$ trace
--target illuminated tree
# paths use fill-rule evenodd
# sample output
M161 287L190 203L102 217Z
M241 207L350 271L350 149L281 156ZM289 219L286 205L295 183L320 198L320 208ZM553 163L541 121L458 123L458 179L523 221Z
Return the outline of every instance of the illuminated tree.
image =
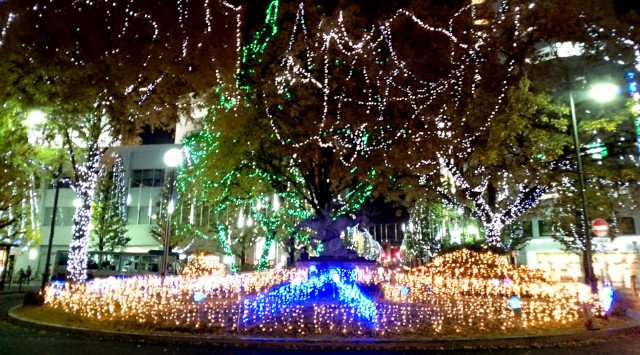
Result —
M620 18L614 19L604 17L601 21L583 21L581 27L584 31L573 31L573 43L555 43L556 52L552 51L528 67L536 89L553 93L557 101L568 105L570 92L575 102L578 134L585 178L586 212L588 218L602 217L609 220L612 227L611 236L616 237L618 217L633 210L637 204L637 164L630 157L635 153L628 142L635 136L632 118L628 110L622 110L624 98L620 97L610 105L599 105L585 98L591 86L602 81L617 83L621 87L626 86L625 77L640 71L640 34L637 28L637 18ZM538 211L537 216L553 223L553 237L568 250L582 255L582 262L585 280L595 287L592 261L588 259L592 251L587 248L591 236L589 221L583 224L583 211L580 200L579 177L574 149L572 145L556 163L556 182L549 186L550 198L541 207L550 209L551 213L547 211Z
M521 241L503 240L502 230L514 222L527 211L535 206L554 178L552 165L562 154L569 138L564 132L566 119L560 107L553 105L550 98L544 95L531 93L525 83L519 88L510 90L506 100L506 108L494 117L493 124L473 139L474 150L460 159L442 156L440 158L445 178L439 180L437 187L438 196L480 222L483 227L487 242L491 245L508 249L522 245Z
M24 100L26 94L22 92L20 83L29 83L34 80L33 76L20 77L19 72L11 61L0 61L0 85L2 89L0 95L0 129L0 211L0 239L4 242L18 245L24 248L40 241L40 230L38 216L37 192L40 187L42 181L47 181L55 174L46 167L53 165L58 166L60 159L58 152L54 149L40 146L31 140L30 127L38 121L42 113L30 111L29 103Z
M637 55L628 55L639 47L629 37L634 29L616 32L602 27L600 13L581 14L581 9L572 4L539 3L532 7L515 1L505 2L498 13L490 4L464 4L445 27L435 28L415 18L409 20L424 36L408 36L412 41L395 40L399 56L418 47L417 54L407 57L407 68L413 69L417 77L433 82L428 94L418 96L418 119L407 129L415 141L436 141L435 149L425 149L419 144L398 144L394 154L410 164L404 191L421 186L428 190L428 198L433 201L441 200L481 222L488 245L500 248L515 248L523 239L514 240L502 230L536 205L540 198L559 178L560 164L567 160L570 147L567 132L568 112L565 106L553 102L549 93L555 93L551 87L538 84L543 81L557 79L554 72L533 70L545 59L538 50L543 44L564 41L581 41L591 52L584 52L601 60L618 59L632 65L640 63ZM607 43L615 44L616 48L626 47L626 51L603 53L602 43L608 35ZM429 50L447 54L441 56L429 55ZM415 44L421 40L430 42L421 46ZM442 40L433 42L434 37ZM432 66L424 63L435 62Z
M170 250L187 246L194 239L190 230L183 221L182 215L185 213L190 214L191 210L182 206L180 196L176 194L169 196L170 188L168 181L161 189L159 199L156 205L157 214L151 216L153 222L150 231L152 237L157 241L159 245L164 245L167 231L167 219L169 215L169 211L172 210L170 215L171 221L168 245ZM190 216L187 216L186 220L190 220Z
M246 118L256 114L256 110L243 103L225 108L218 101L211 109L209 115L203 119L203 129L185 140L187 163L179 175L179 193L178 205L189 217L189 223L176 226L180 233L214 240L219 248L225 255L239 257L241 269L245 263L247 249L256 243L261 236L265 237L264 249L259 251L261 263L258 268L266 268L268 251L272 243L282 241L291 234L287 231L301 209L295 197L283 190L277 190L278 180L257 169L252 161L253 147L265 132L245 123Z
M399 103L385 103L381 100L389 86L383 75L391 75L393 64L388 64L382 57L371 63L378 48L371 47L362 52L343 51L339 48L349 40L337 37L329 48L319 48L324 34L330 27L317 12L311 16L316 26L307 39L298 38L306 34L304 6L285 9L283 17L294 16L298 19L279 32L275 23L279 2L273 1L268 8L265 25L244 48L237 87L218 91L214 106L203 123L203 129L186 143L196 149L190 163L196 169L182 175L187 185L217 189L215 194L212 189L202 196L220 213L228 204L245 206L266 236L259 267L263 267L270 244L278 240L291 251L295 248L298 226L312 218L332 219L355 214L372 191L371 181L375 176L373 153L394 137L393 128L379 124L369 130L355 124L365 116L375 121L389 114L386 110ZM263 195L274 194L282 201L283 207L276 212L269 208L256 208ZM225 221L224 234L232 233L230 224ZM360 91L360 87L367 87L364 93L351 97L346 96ZM342 23L342 16L337 12L331 19ZM309 83L307 73L297 69L307 70L315 76ZM367 37L362 43L373 43L377 38ZM332 90L325 98L322 91ZM362 65L373 70L371 74L364 69ZM334 35L342 36L336 28ZM370 109L370 105L377 105L377 109ZM370 167L356 167L361 163ZM305 61L304 68L297 65Z
M39 240L36 216L35 190L37 186L35 179L37 171L32 158L34 149L29 145L27 138L27 131L23 123L24 115L14 102L8 101L0 108L0 172L0 241L23 246L27 246Z
M320 234L324 221L338 220L343 216L354 216L359 212L361 204L371 195L374 181L377 177L376 168L384 164L384 151L398 136L400 122L392 119L394 114L405 111L411 100L408 94L394 86L404 73L400 65L389 58L391 51L381 39L379 31L363 32L359 26L358 9L353 7L335 11L300 4L285 16L294 17L295 21L286 24L266 50L262 60L252 74L252 86L257 105L263 108L265 115L256 117L253 125L273 133L271 138L261 140L253 157L256 167L270 176L280 179L281 185L304 201L312 214L301 223ZM280 63L273 66L265 63Z
M636 159L636 147L629 143L634 138L633 125L629 111L623 107L624 97L620 97L616 102L606 105L590 104L586 110L587 101L580 103L579 112L587 112L579 123L579 136L582 143L582 160L585 177L585 198L588 219L603 218L610 222L609 238L613 239L620 234L618 223L620 217L626 216L636 210L640 202L640 186L638 178L638 163ZM554 198L547 201L542 207L552 211L552 215L540 210L539 215L553 224L553 236L567 250L581 255L586 248L585 234L582 230L580 193L577 182L579 176L571 164L560 169L561 179L550 191ZM587 226L587 232L591 236L590 226Z
M126 205L127 199L124 175L124 168L120 157L115 156L110 164L106 163L100 174L92 211L92 216L93 228L91 231L94 247L100 251L106 250L111 251L121 248L127 245L131 239L126 235L127 229L127 220Z
M77 281L85 279L90 212L102 156L109 147L134 140L143 126L164 127L175 125L177 110L190 111L190 106L181 105L184 95L199 92L216 81L216 69L213 63L216 58L232 58L215 61L222 67L233 64L238 55L238 48L219 40L226 35L233 39L239 27L237 9L228 3L216 1L202 6L170 0L152 4L144 1L116 3L104 1L86 2L53 1L46 4L35 1L3 2L0 6L0 17L6 21L0 42L0 58L14 68L17 74L13 83L29 105L40 108L48 114L50 121L46 126L48 140L58 139L69 155L73 173L72 185L81 203L75 214L69 266L71 279Z

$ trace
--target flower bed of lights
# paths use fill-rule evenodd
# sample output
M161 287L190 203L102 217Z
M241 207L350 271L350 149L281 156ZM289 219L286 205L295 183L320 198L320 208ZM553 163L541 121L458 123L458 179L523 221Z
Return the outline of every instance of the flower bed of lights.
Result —
M216 255L201 253L195 253L189 257L185 267L181 270L180 274L188 278L194 278L206 276L221 276L225 274L226 266L220 262L220 257Z
M337 335L355 337L447 336L453 334L506 333L530 329L555 329L579 326L583 318L582 312L586 305L597 315L603 315L611 304L606 295L591 295L588 288L581 284L552 282L540 271L510 265L505 257L489 253L477 253L463 250L437 258L427 266L413 269L397 270L337 263L307 266L288 270L271 270L249 273L197 277L175 276L165 278L149 277L96 279L85 283L56 283L46 289L45 306L84 317L105 321L143 325L160 330L197 331L214 334L297 336Z

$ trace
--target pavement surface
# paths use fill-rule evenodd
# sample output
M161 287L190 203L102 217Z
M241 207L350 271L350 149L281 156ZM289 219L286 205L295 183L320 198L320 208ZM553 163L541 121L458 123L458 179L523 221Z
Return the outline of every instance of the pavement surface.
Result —
M10 309L21 306L26 291L39 291L40 282L22 286L22 291L11 290L0 292L0 354L137 354L242 354L291 354L304 350L310 354L345 354L357 349L359 354L424 354L426 349L430 353L462 354L477 353L506 354L614 354L619 355L640 353L640 322L635 325L616 329L553 334L536 337L508 337L497 339L465 339L450 341L424 339L412 342L376 341L314 341L295 339L256 338L246 337L218 337L183 334L153 334L108 332L77 328L67 328L49 324L38 323L28 319L21 319L10 315ZM639 313L631 310L630 315L640 321Z

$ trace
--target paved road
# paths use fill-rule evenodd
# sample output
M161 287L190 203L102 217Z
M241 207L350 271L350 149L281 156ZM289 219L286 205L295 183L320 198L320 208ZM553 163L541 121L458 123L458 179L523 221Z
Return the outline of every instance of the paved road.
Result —
M7 355L56 355L60 354L69 355L81 354L106 355L184 354L257 355L268 355L283 354L287 355L300 354L300 351L293 351L258 349L231 349L196 346L171 346L143 343L125 342L91 338L87 338L61 333L28 329L11 324L7 322L7 311L12 307L21 303L23 298L23 294L5 294L0 296L0 354ZM552 355L577 354L613 354L617 355L640 354L640 334L633 335L617 336L600 343L587 346L537 349L512 349L492 351L459 351L427 352L433 354L478 354L485 353L505 355L510 354ZM425 351L404 352L400 351L357 351L358 355L389 354L425 354ZM305 355L345 354L349 351L318 351L304 351Z

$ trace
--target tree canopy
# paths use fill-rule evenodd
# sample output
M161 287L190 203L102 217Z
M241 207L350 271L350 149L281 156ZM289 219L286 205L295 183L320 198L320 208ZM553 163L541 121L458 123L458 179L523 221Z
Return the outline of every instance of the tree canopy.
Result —
M287 191L298 197L309 214L301 220L327 215L331 218L357 213L360 205L373 191L413 202L412 195L444 202L479 220L490 244L504 248L518 248L524 240L501 239L502 229L530 210L559 179L556 173L570 157L567 108L553 100L556 87L545 83L554 73L538 70L546 65L540 50L544 45L579 40L591 60L615 59L636 66L628 40L636 34L626 31L624 37L604 26L607 17L596 11L583 16L578 5L543 3L532 6L515 1L508 3L500 12L485 4L446 7L439 4L414 4L408 9L398 9L370 22L357 6L342 4L311 6L303 1L296 6L272 1L268 9L267 20L245 47L238 75L239 86L227 85L225 95L218 94L218 111L208 123L220 133L213 134L235 150L226 150L221 145L208 145L211 156L203 161L220 182L225 175L215 168L218 163L227 168L220 170L235 174L247 168L245 176L261 176L262 190ZM606 42L611 48L598 47Z
M238 34L237 8L225 2L212 2L202 6L169 0L151 4L143 0L116 4L110 1L51 1L45 4L38 1L8 1L0 4L0 17L5 22L0 43L0 58L14 74L9 84L18 92L23 106L38 108L47 114L49 121L44 127L49 141L60 140L69 157L73 186L82 202L74 217L74 229L70 255L71 279L83 280L87 254L89 213L103 155L110 146L136 141L142 127L173 127L177 121L177 111L189 112L192 106L184 105L185 95L205 91L217 81L219 69L232 66L239 54L237 46L228 46Z
M488 243L501 248L517 248L512 239L502 240L502 230L537 204L543 194L563 180L558 171L572 168L566 105L557 102L565 90L581 90L589 80L578 81L580 70L558 72L558 50L568 43L577 50L567 62L604 63L640 70L639 27L620 25L631 23L611 21L615 14L596 2L508 1L497 7L491 2L443 4L439 1L389 4L382 13L363 1L360 6L340 0L323 3L269 1L263 25L243 35L242 9L222 0L197 4L168 0L152 5L140 0L121 4L104 1L54 1L42 5L34 0L0 3L0 17L6 24L0 43L0 58L14 74L9 84L17 89L27 106L48 108L51 126L67 148L84 209L90 208L100 159L107 146L132 140L143 126L164 127L175 123L177 111L190 112L194 101L210 107L199 132L185 141L188 164L180 174L183 209L206 211L219 219L183 232L216 238L227 255L231 255L229 220L217 217L222 212L254 217L267 237L266 245L279 238L286 239L309 221L362 220L362 203L375 193L412 202L423 197L458 209L481 222ZM274 194L290 207L273 214L256 207ZM78 255L83 255L86 234L81 227L76 237ZM583 130L611 125L610 119L581 124ZM607 73L607 69L589 70L586 80ZM74 225L88 225L88 220L79 212ZM625 21L638 21L632 14Z

